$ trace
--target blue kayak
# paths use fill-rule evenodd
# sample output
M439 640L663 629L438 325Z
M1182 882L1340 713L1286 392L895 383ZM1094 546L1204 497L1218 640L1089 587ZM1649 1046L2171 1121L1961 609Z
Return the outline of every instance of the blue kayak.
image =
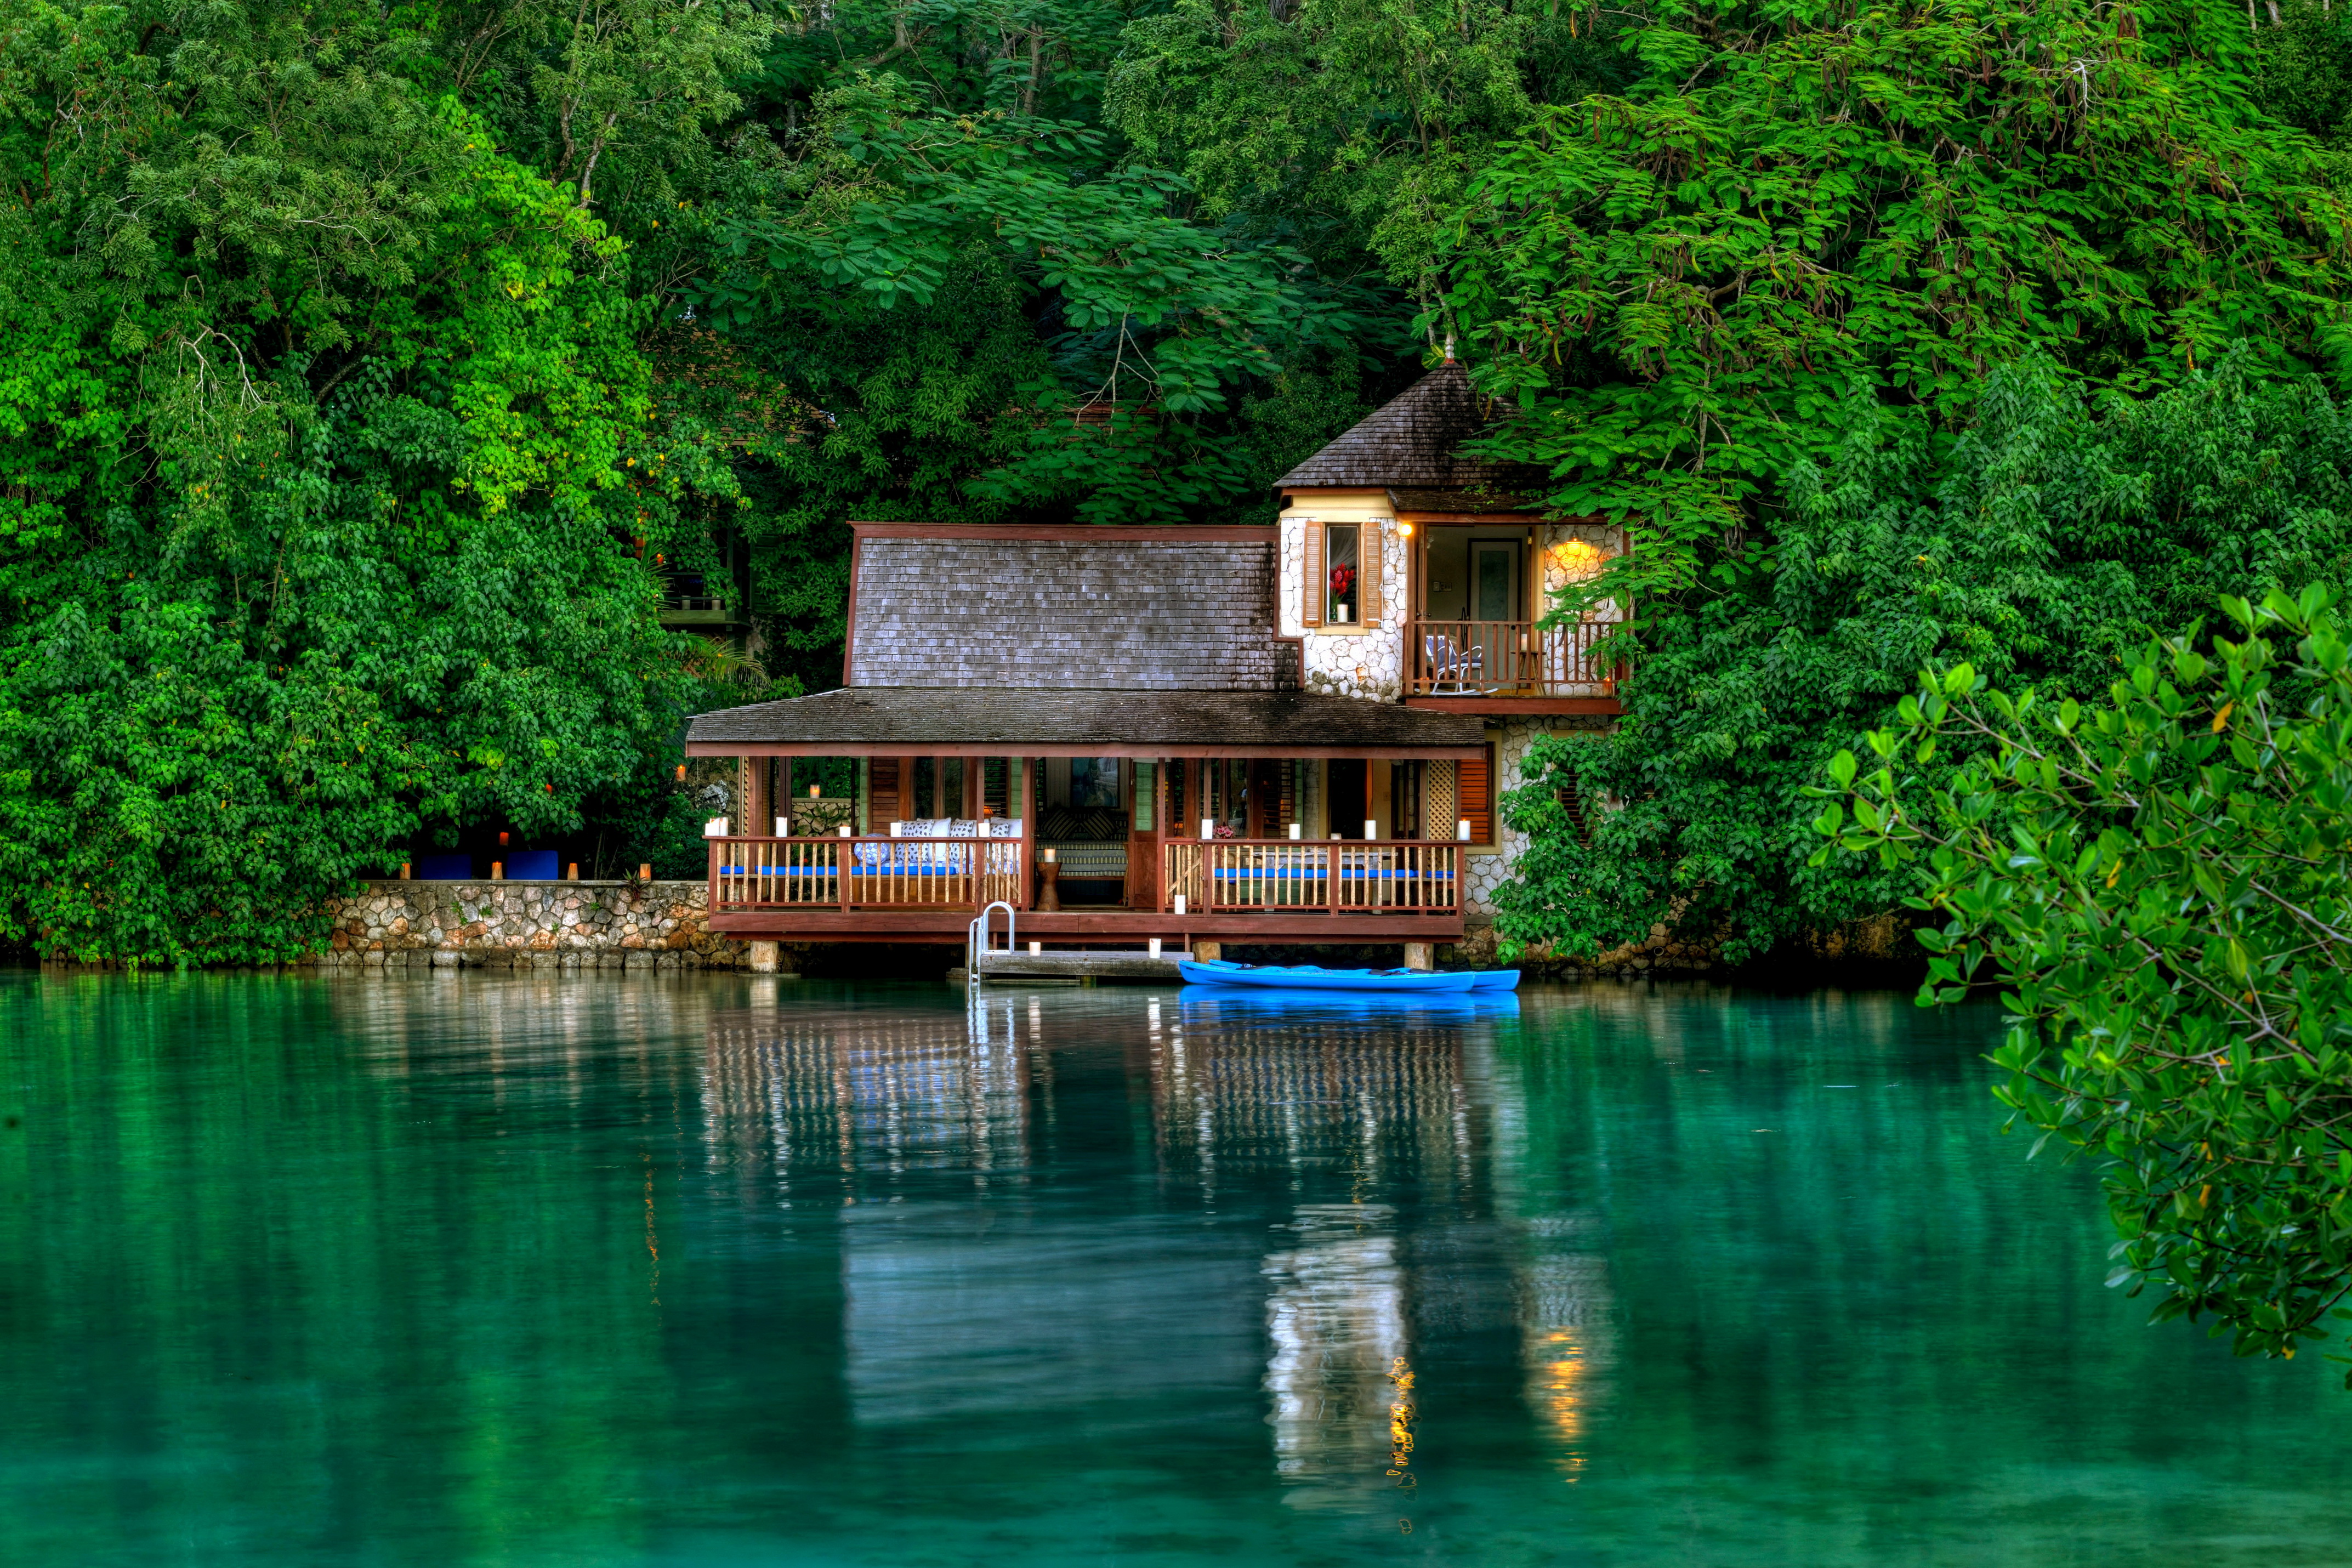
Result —
M1515 991L1519 984L1520 974L1517 970L1499 970L1489 972L1476 972L1473 973L1473 990L1481 993Z
M1449 973L1408 970L1325 969L1316 966L1247 965L1222 961L1186 961L1178 965L1184 981L1193 984L1292 990L1422 993L1466 993L1474 988L1475 977L1469 973Z
M1473 1020L1515 1018L1519 1016L1519 997L1509 991L1433 991L1371 993L1297 987L1205 984L1183 986L1179 1002L1187 1023L1230 1022L1249 1025L1313 1021L1377 1023L1413 1017L1433 1023L1466 1023Z

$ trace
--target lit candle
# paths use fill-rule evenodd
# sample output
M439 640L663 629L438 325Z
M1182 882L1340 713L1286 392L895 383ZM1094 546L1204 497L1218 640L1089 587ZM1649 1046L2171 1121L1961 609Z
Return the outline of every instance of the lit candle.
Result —
M1178 915L1182 915L1187 912L1187 896L1180 891L1172 896L1173 912Z
M1303 839L1303 823L1294 821L1288 826L1288 837L1295 842Z
M1215 820L1212 817L1202 817L1200 821L1200 837L1203 840L1213 840L1215 836Z
M1472 837L1471 825L1469 819L1458 819L1456 825L1456 839L1463 842L1469 842Z
M1378 825L1375 819L1366 819L1364 823L1364 838L1368 841L1379 839Z

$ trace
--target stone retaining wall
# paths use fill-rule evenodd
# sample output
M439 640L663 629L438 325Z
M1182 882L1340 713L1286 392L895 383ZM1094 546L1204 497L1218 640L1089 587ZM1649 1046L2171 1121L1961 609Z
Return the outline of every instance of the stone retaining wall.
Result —
M378 880L354 898L330 902L334 926L330 951L309 962L331 966L417 965L558 968L749 968L751 944L709 931L707 881L440 881Z

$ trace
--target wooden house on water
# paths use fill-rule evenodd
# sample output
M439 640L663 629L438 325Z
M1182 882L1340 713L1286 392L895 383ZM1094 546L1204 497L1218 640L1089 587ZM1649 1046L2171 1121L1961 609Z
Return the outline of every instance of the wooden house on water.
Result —
M1410 963L1485 919L1519 847L1496 803L1533 738L1551 729L1603 727L1618 710L1614 675L1591 654L1604 624L1539 628L1549 593L1623 548L1619 531L1593 522L1542 521L1512 488L1523 476L1455 454L1483 422L1465 373L1451 359L1278 481L1286 503L1275 526L1117 528L858 524L856 530L844 687L827 693L700 714L688 734L690 755L739 759L733 819L709 844L712 928L752 941L953 942L982 904L1002 899L1018 908L1021 937L1075 942L1406 942ZM831 832L791 831L794 758L856 758L855 819Z

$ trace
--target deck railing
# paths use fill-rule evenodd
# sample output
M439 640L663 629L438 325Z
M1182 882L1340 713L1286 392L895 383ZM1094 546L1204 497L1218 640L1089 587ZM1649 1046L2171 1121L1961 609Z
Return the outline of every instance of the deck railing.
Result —
M963 908L1001 900L1026 908L1024 843L1017 839L931 838L835 836L800 837L734 837L708 838L712 912L752 910Z
M1188 913L1250 910L1351 912L1423 911L1451 912L1460 909L1460 851L1456 843L1407 840L1325 841L1223 839L1174 841L1164 846L1163 910L1173 911L1175 896L1184 896Z
M1601 638L1618 628L1615 623L1579 623L1543 630L1529 620L1415 620L1408 623L1408 654L1412 663L1411 694L1434 696L1570 696L1608 694L1618 673L1614 661L1596 658L1591 650Z
M1024 845L1021 840L918 839L862 837L734 837L708 838L711 912L973 909L999 900L1031 908ZM1462 849L1451 841L1174 840L1162 846L1164 879L1160 911L1174 912L1176 895L1184 895L1187 913L1265 910L1311 913L1456 912L1461 907Z

